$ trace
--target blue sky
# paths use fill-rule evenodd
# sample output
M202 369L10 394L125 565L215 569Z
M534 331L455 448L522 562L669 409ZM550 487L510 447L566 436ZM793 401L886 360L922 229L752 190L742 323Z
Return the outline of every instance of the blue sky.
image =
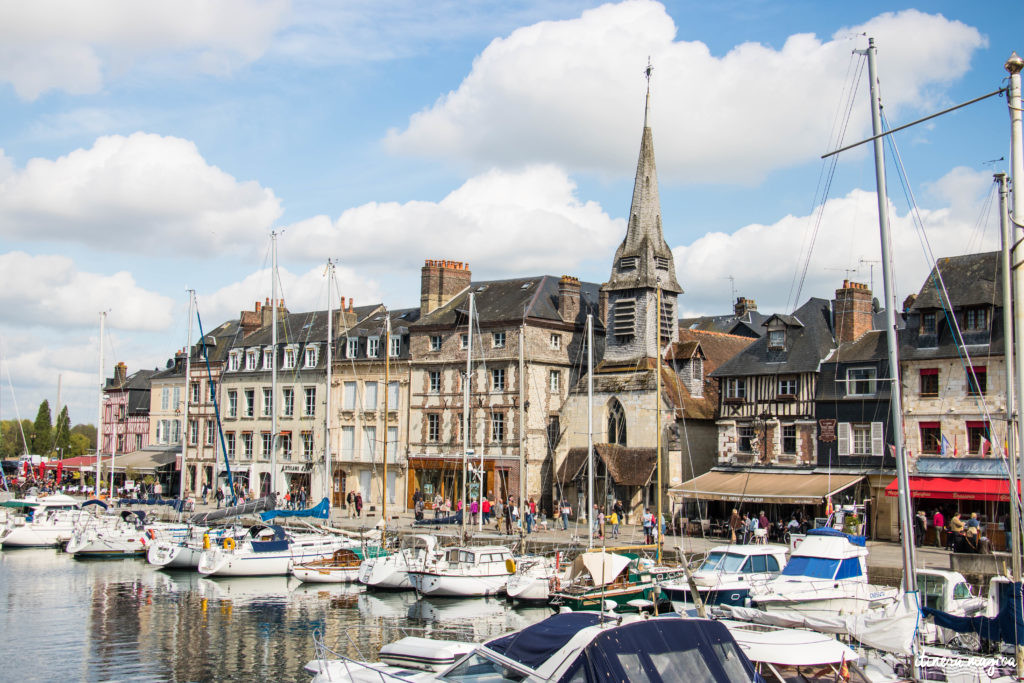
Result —
M675 251L684 313L728 311L733 293L755 297L762 310L792 309L802 263L808 263L801 298L830 295L846 273L868 282L867 261L878 259L873 166L867 150L843 155L826 197L817 189L836 116L861 61L850 53L876 37L883 102L892 126L999 88L1024 15L1019 3L623 2L416 2L401 0L236 0L154 3L53 0L0 6L0 274L5 315L0 318L0 346L23 417L44 397L54 400L60 374L74 422L94 420L98 310L110 310L107 366L156 367L185 342L185 288L196 288L205 325L213 326L269 294L268 233L278 228L285 297L291 310L326 307L322 262L336 257L343 296L404 308L418 303L419 267L426 257L469 261L476 279L566 273L601 282L625 227L643 117L644 67L649 55L654 65L651 109L666 238ZM947 255L996 247L998 225L988 200L993 172L1007 168L1008 124L1005 99L994 98L896 136L933 253ZM900 298L919 287L928 265L895 172L889 167ZM866 68L846 125L847 142L869 132ZM0 416L14 417L6 385ZM820 226L809 259L806 248L815 223Z

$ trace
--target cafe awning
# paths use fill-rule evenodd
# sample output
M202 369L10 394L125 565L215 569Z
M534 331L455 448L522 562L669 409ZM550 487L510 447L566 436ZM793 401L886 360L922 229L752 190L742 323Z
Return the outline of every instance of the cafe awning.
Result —
M1007 478L964 478L911 476L909 480L911 497L918 499L959 500L1009 502L1009 486ZM894 479L885 489L886 496L897 497L897 480Z
M711 471L669 489L669 495L678 500L712 500L761 503L818 504L824 503L826 497L832 496L862 481L865 477L860 475L817 473L734 472Z

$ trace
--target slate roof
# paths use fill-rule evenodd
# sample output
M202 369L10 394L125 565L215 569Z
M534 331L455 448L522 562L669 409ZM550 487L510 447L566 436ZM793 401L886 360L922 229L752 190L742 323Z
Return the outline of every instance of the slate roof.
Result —
M821 362L835 347L831 325L831 304L827 299L811 298L790 316L777 316L784 321L790 321L794 325L786 329L786 348L782 351L768 348L768 337L762 337L752 343L745 349L710 374L714 377L748 376L772 373L796 373L817 371Z
M563 321L558 311L558 292L560 278L548 275L532 277L472 282L469 288L444 305L419 319L410 327L453 327L463 322L468 310L469 291L475 292L475 317L481 325L521 320L525 317L533 319L572 323L584 320L588 312L595 314L595 328L601 326L597 312L599 286L595 283L581 282L581 303L579 316L576 321Z
M703 316L679 319L679 327L681 331L685 329L697 331L706 331L753 338L763 337L766 332L763 324L770 316L751 309L739 317L734 314L713 316Z

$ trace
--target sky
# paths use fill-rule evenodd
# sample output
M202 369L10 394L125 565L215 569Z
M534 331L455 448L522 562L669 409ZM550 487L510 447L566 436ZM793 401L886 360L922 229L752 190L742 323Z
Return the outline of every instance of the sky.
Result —
M647 60L651 60L650 108L665 236L675 255L682 315L726 313L737 296L753 298L762 312L789 312L811 296L830 298L845 277L869 284L882 298L874 165L869 144L822 162L821 154L871 135L866 59L854 53L875 38L881 97L888 126L895 127L1005 86L1004 63L1014 49L1024 54L1021 3L832 3L774 0L595 3L582 0L437 0L179 0L175 2L40 0L0 4L0 323L0 418L32 418L41 399L68 404L72 422L96 422L100 311L106 311L104 374L121 360L132 370L161 367L188 340L187 290L194 289L205 330L271 296L271 232L276 232L282 295L290 311L327 309L326 260L337 261L335 296L397 308L419 305L419 270L426 258L469 262L475 281L544 274L604 282L625 229L643 124ZM1005 97L994 97L891 136L887 167L898 301L920 288L933 258L998 248L999 226L991 176L1008 168L1009 122Z

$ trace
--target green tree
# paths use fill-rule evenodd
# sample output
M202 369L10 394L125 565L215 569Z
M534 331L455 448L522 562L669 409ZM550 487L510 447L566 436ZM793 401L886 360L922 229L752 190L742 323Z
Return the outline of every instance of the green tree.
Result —
M64 458L70 454L71 436L71 427L67 407L68 406L64 406L59 414L54 428L53 441L53 449L60 452Z
M32 445L32 452L41 455L49 455L53 449L52 418L48 400L44 399L40 404L34 424L34 433L30 442Z
M96 427L90 424L80 424L74 426L71 430L72 435L78 435L84 437L87 441L85 450L77 455L83 455L87 453L94 453L96 446Z

